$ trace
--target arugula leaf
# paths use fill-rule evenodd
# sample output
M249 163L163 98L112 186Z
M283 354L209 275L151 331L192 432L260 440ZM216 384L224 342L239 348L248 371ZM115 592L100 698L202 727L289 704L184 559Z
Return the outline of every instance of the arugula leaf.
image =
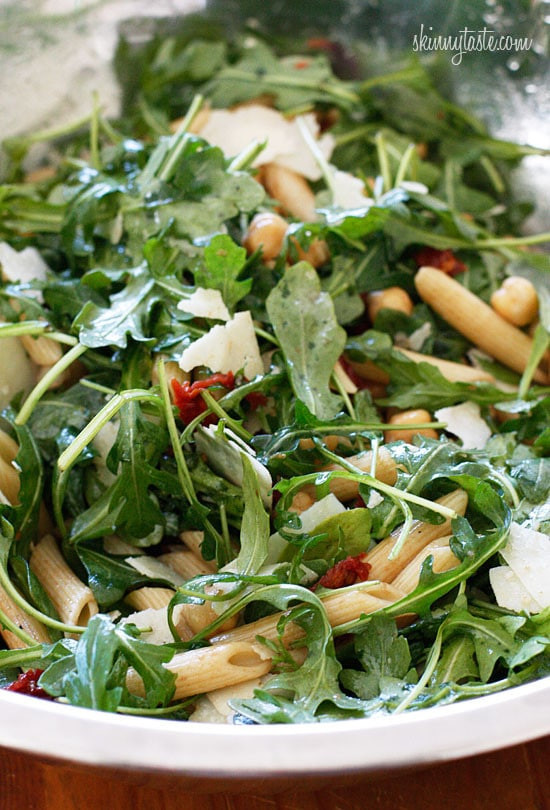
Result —
M197 269L194 273L195 282L198 286L220 290L224 301L229 310L233 311L238 302L249 293L252 285L252 279L237 280L246 264L246 250L238 245L228 236L224 234L215 235L204 250L204 268Z
M355 652L364 670L363 672L348 669L343 671L340 678L344 687L352 691L363 700L369 700L378 696L386 678L404 679L409 671L411 660L408 643L405 637L399 635L394 620L381 615L376 615L365 629L356 635L354 641Z
M247 455L242 453L244 511L242 518L240 536L240 551L236 558L231 562L229 567L236 570L240 574L250 575L258 573L267 557L270 533L270 518L264 507L257 475Z
M268 296L266 306L269 317L284 354L291 382L297 397L304 402L311 413L322 419L329 419L336 414L340 406L340 401L328 388L334 365L342 352L345 342L345 331L338 325L330 295L321 291L319 278L313 268L306 262L300 262L287 270L281 280Z
M146 341L150 339L146 332L152 304L156 300L153 293L154 281L143 266L130 273L128 282L122 291L111 296L111 306L107 308L101 307L91 301L86 303L74 321L73 326L78 329L80 342L91 349L111 345L123 348L127 347L128 335L138 341Z
M123 688L120 678L116 678L113 684L112 677L118 645L118 639L114 632L114 625L107 617L96 615L90 619L86 630L79 640L74 653L75 668L64 675L63 686L66 695L71 704L104 711L115 712L122 700Z

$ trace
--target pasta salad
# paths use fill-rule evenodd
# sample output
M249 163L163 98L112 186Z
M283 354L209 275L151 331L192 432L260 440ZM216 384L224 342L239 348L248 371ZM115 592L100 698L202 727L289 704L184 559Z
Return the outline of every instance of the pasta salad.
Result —
M216 31L196 32L190 22L178 33L149 41L136 55L123 40L116 60L126 88L124 114L107 121L97 98L86 124L9 140L9 175L0 189L0 623L0 685L7 689L102 711L243 724L316 722L416 710L500 691L547 675L550 667L550 360L550 260L540 249L550 234L514 236L530 208L510 194L510 171L522 157L545 150L491 138L481 122L442 95L429 68L416 63L370 76L360 58L329 39L310 39L298 54L248 31L229 40ZM31 163L35 143L44 143L38 166Z

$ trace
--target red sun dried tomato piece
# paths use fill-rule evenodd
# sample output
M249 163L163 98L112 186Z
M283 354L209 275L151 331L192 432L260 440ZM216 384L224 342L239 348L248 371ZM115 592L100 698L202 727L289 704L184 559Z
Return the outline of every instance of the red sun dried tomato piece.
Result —
M331 589L336 589L356 584L367 580L371 569L371 565L362 561L363 555L361 554L354 557L350 556L343 560L337 563L323 575L315 587L320 586Z
M171 379L171 384L176 406L179 410L180 418L184 424L188 424L197 416L205 411L207 407L201 395L202 391L213 386L221 386L229 391L234 388L235 383L233 371L225 374L217 373L205 379L191 383L187 381L180 383L175 378ZM203 424L207 425L217 422L218 416L211 414L204 420Z
M15 681L5 688L8 691L16 692L41 698L52 699L52 696L48 694L45 690L38 686L38 681L44 670L38 669L30 669L25 672L20 674Z
M268 399L264 394L258 391L252 391L243 398L248 402L251 410L255 410L260 407L267 405Z
M466 265L456 258L456 257L450 249L442 250L429 247L423 247L420 251L415 254L414 259L418 267L427 266L442 270L446 275L454 276L467 270Z

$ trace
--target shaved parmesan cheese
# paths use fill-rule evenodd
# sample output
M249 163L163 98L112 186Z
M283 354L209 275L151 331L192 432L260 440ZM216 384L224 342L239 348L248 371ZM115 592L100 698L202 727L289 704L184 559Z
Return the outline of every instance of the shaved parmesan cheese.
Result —
M541 605L536 601L526 589L519 578L509 566L499 566L489 570L489 579L498 605L513 611L518 612L538 613L541 609Z
M222 149L227 156L235 156L245 149L253 141L266 142L266 146L257 157L252 165L257 167L269 163L275 163L292 170L311 180L321 179L321 172L317 163L304 141L297 124L294 120L289 120L276 110L257 104L250 104L231 110L213 109L199 134L211 144ZM313 114L307 114L302 117L324 156L329 159L334 147L334 137L328 133L319 137L319 126Z
M336 169L331 166L332 174L332 202L334 206L346 209L355 209L368 207L372 204L372 200L365 196L365 186L362 180L347 172Z
M543 608L550 606L550 537L540 532L512 523L507 545L499 552L535 602Z
M301 531L308 534L313 532L317 526L328 519L347 510L334 494L330 493L328 495L312 504L309 508L300 513ZM277 532L270 536L269 550L265 565L278 562L286 549L288 544L286 540ZM315 574L313 578L318 578Z
M100 481L108 487L116 480L116 475L109 470L106 465L106 459L117 437L119 424L119 420L114 420L104 424L93 440L92 445L98 456L94 458L94 464Z
M184 371L191 371L198 366L204 366L215 372L227 373L231 371L235 373L241 370L249 380L264 373L264 368L258 345L250 312L246 311L238 313L224 325L217 325L183 351L179 364Z
M300 514L300 518L303 532L311 533L320 523L347 510L344 506L333 493L330 493L320 500L314 503Z
M491 435L491 430L485 421L481 418L479 404L471 402L465 402L458 405L437 410L434 414L435 419L446 423L446 430L459 438L465 449L480 449L484 447Z
M339 381L344 391L349 394L355 394L359 390L357 386L349 376L344 369L340 361L337 361L333 369L333 372L335 376Z
M171 583L176 588L186 580L167 565L152 557L144 555L136 557L126 557L124 561L140 573L153 579L161 579Z
M209 692L206 697L214 707L217 712L226 717L228 717L234 714L234 710L228 706L228 700L233 699L243 699L252 698L254 694L254 690L259 688L265 679L259 677L249 681L222 688Z
M139 638L151 644L160 645L168 643L173 643L174 639L168 624L167 613L167 609L163 608L157 609L150 608L131 614L124 619L123 623L131 623L135 625L139 628L151 628L150 632L143 633Z
M371 489L366 507L369 509L373 509L378 505L383 502L384 498L377 490Z
M177 308L185 312L196 316L201 317L226 321L230 320L230 314L224 302L220 291L216 289L207 289L199 287L192 293L190 297L179 302Z
M11 282L17 282L28 283L34 281L45 281L49 268L36 248L28 247L19 252L3 241L0 245L0 256L1 274L4 279ZM27 291L26 295L41 299L41 293L38 291Z

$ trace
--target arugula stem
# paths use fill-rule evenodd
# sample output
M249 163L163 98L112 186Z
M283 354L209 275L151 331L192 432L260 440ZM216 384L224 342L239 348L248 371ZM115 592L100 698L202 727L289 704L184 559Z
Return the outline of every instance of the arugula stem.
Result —
M98 171L100 170L101 166L99 147L99 122L100 112L98 95L97 91L94 91L93 96L93 105L90 126L90 162L92 167Z
M134 400L150 402L162 408L162 402L157 395L143 389L129 389L114 396L90 421L58 458L57 467L62 472L68 470L77 459L82 451L95 437L104 425L108 423L118 412L125 403Z
M378 130L374 138L380 169L383 181L384 191L389 191L392 187L391 171L388 156L384 133Z
M15 420L15 424L20 425L24 425L30 417L36 405L52 384L58 377L64 371L88 349L81 344L77 344L61 357L59 361L53 365L37 384L26 399Z
M171 146L167 156L167 159L158 172L158 179L165 181L169 181L178 162L187 140L187 132L189 127L202 106L204 99L201 94L195 96L186 114L176 132L171 140Z
M224 420L228 427L248 444L252 438L252 434L247 431L240 423L229 416L217 400L206 390L201 391L201 396L212 413L216 414L219 418Z
M356 104L360 102L360 97L354 92L339 85L333 85L328 82L309 80L299 76L291 76L287 75L264 73L261 80L268 85L273 85L277 87L290 87L309 90L313 92L323 91L337 100L343 101L349 103ZM224 72L224 79L231 81L235 79L240 82L245 83L257 84L258 80L255 74L249 72L238 68L226 68Z
M0 626L5 630L9 631L17 637L28 647L35 647L36 643L36 639L29 635L20 627L16 624L0 609ZM34 652L31 661L37 656ZM6 666L5 662L2 666Z
M430 679L436 667L441 654L442 642L443 638L442 625L439 630L427 660L426 665L421 677L415 686L393 711L393 714L399 714L405 710L420 694Z
M76 338L61 332L48 332L49 324L43 321L38 320L30 321L22 321L15 323L6 323L0 324L0 338L14 337L23 335L36 336L45 335L49 338L65 345L74 346L79 342Z
M13 585L5 567L0 564L0 584L14 603L20 607L25 613L31 616L47 627L58 630L64 633L82 634L86 628L79 626L66 624L55 619L43 613L37 609L25 599ZM37 640L28 636L31 645L35 645Z
M361 82L358 89L362 93L370 90L375 87L399 82L412 81L423 77L423 73L422 68L405 68L401 70L372 77Z
M410 143L404 153L399 164L395 178L394 187L398 187L404 181L412 159L415 154L416 147L414 143Z
M256 158L265 148L267 144L267 140L262 142L254 140L237 155L233 159L226 170L230 173L234 173L243 170L248 169Z
M334 201L334 195L335 191L334 184L334 176L328 161L323 154L317 142L307 125L303 116L299 116L296 120L301 135L304 141L315 160L322 174L326 185L330 193L332 202Z
M176 462L178 477L183 493L190 504L197 503L197 498L193 484L181 445L171 402L166 375L164 360L158 363L158 370L159 384L161 392L165 416L169 434Z
M338 391L344 401L344 403L352 419L356 420L356 415L355 410L350 398L341 381L337 375L333 372L331 376L331 381Z
M355 480L362 482L398 501L406 501L425 508L441 515L447 519L453 519L458 516L456 511L445 506L384 483L367 473L358 473L357 468L344 458L339 456L322 446L318 448L321 454L354 475ZM305 476L302 479L306 479L314 478L319 475L323 475L323 473L314 474ZM332 471L328 474L331 476L335 473L341 475L338 471ZM344 474L342 477L349 477Z
M280 344L276 337L262 328L255 326L254 329L256 335L270 342L279 348Z

